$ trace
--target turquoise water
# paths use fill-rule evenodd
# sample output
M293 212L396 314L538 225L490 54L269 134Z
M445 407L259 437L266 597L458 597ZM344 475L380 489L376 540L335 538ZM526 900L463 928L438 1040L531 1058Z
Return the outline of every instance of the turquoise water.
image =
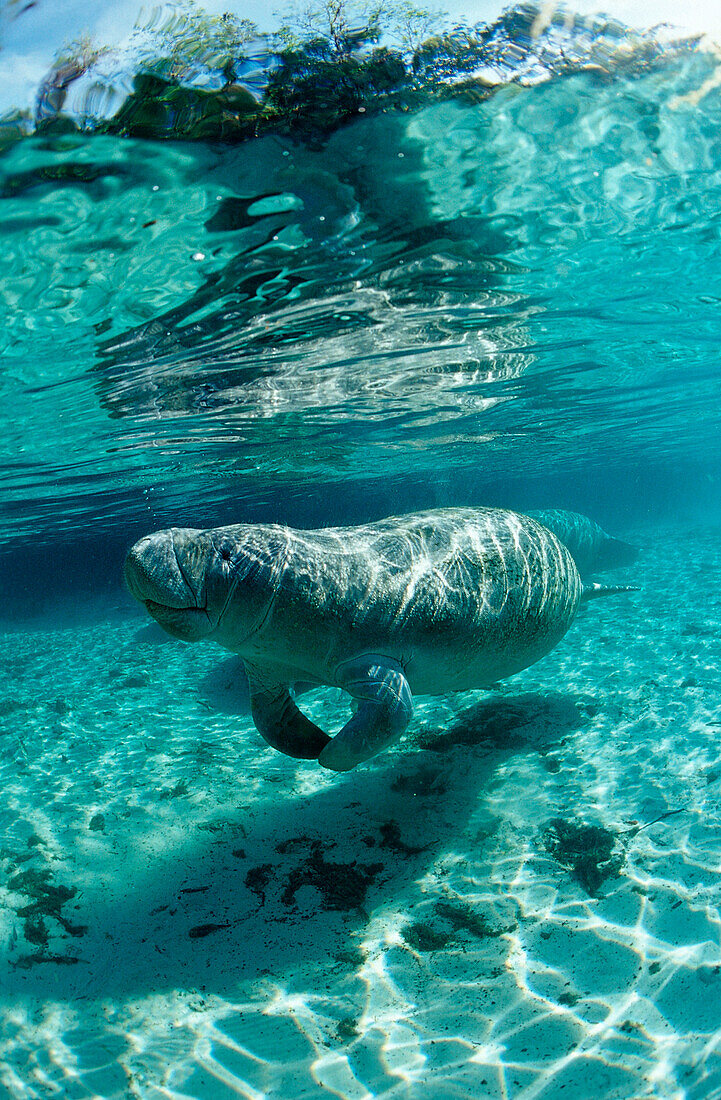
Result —
M138 59L102 57L70 81L60 105L48 79L36 102L0 119L0 420L0 728L0 1092L15 1097L461 1098L721 1098L719 661L720 467L721 105L717 46L592 22L544 27L528 11L497 30L493 74L441 64L402 87L365 91L341 117L319 102L247 123L272 68L268 46L256 43L228 101L204 54L178 80L211 96L200 103L131 83ZM122 560L135 539L158 528L260 521L312 527L354 523L425 508L472 505L579 510L640 549L637 561L598 578L642 591L587 607L552 654L491 690L421 698L402 742L345 776L270 751L254 730L241 662L211 645L189 646L165 636L122 587ZM316 687L301 703L314 722L334 731L347 719L347 697Z

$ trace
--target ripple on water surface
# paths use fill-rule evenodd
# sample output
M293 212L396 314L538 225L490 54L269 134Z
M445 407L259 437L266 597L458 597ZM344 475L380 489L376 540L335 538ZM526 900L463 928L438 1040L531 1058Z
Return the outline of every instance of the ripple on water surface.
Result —
M229 146L115 137L101 133L47 134L11 144L0 153L0 216L4 264L0 290L0 338L7 367L0 382L4 418L0 446L6 513L13 533L36 532L51 523L71 529L120 520L150 487L166 513L198 493L253 501L272 491L334 487L371 476L417 476L464 468L489 485L500 477L552 476L570 468L705 455L718 441L717 308L708 281L719 260L717 139L721 99L713 82L715 54L689 44L627 72L617 57L603 80L594 68L526 88L515 83L473 103L467 97L420 104L414 110L359 116L315 148L276 134Z

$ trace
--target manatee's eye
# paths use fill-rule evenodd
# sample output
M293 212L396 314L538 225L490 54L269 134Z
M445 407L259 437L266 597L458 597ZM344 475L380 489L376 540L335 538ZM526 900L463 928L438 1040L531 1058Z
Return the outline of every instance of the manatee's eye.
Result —
M221 557L224 562L229 562L231 559L231 553L229 549L224 546L221 550Z

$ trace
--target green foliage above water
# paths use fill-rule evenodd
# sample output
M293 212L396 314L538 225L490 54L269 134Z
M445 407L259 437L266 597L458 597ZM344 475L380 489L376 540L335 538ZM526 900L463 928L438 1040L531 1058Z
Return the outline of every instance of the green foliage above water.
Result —
M408 76L401 55L396 51L380 47L373 49L367 56L359 57L351 53L337 55L323 42L319 40L300 49L285 51L281 56L281 65L271 74L265 97L266 115L281 124L282 128L304 136L330 132L345 121L366 111L370 102L390 98L407 84Z
M284 22L275 33L274 37L280 44L282 49L301 50L311 42L324 42L336 56L345 56L370 42L377 43L385 36L398 48L412 53L435 32L447 17L445 11L416 5L409 0L376 0L372 3L355 0L322 0L316 3L295 3L287 6L283 14Z
M38 93L35 124L46 129L71 124L135 136L234 141L277 130L315 143L359 114L406 110L428 100L460 96L484 99L497 84L558 75L584 66L602 74L619 67L648 66L661 50L656 40L600 19L584 20L529 3L507 10L491 24L449 26L444 12L407 0L298 0L279 14L280 24L274 32L261 32L255 24L230 13L211 15L195 0L179 0L169 17L154 11L147 22L136 26L120 57L119 51L82 37L61 48ZM122 91L131 80L131 94Z
M180 0L171 19L157 28L152 22L144 27L138 27L136 33L141 42L140 46L143 69L169 81L182 81L202 69L220 73L227 85L237 80L237 67L245 58L244 47L259 36L257 24L228 12L218 15L212 15L203 10L195 0Z

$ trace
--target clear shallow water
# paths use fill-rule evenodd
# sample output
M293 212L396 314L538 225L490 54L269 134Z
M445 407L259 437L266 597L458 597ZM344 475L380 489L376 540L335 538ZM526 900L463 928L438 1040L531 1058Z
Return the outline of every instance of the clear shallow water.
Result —
M343 777L268 751L252 727L238 661L215 650L173 642L128 608L7 629L0 639L3 665L13 674L0 701L6 729L1 767L3 794L3 1084L11 1096L360 1096L615 1097L715 1097L721 1090L719 1051L719 601L705 596L706 578L718 561L718 533L685 528L642 529L644 594L591 605L552 655L493 692L419 699L416 720L400 746ZM318 690L302 702L312 719L337 727L347 710L339 695ZM603 830L602 835L559 846L566 828Z
M2 405L2 782L2 1085L11 1096L384 1097L721 1097L719 979L718 575L720 98L715 51L695 43L627 55L617 32L614 46L554 77L441 100L424 93L408 109L363 115L308 142L277 129L245 142L175 141L172 126L153 139L57 125L4 141L0 162ZM257 519L321 526L432 506L471 503L579 508L643 548L638 564L611 579L641 582L643 594L589 607L554 653L496 691L423 700L402 746L343 778L269 752L252 729L241 670L218 649L182 646L149 629L120 587L121 557L136 536L168 523L199 525ZM302 704L321 725L336 729L347 712L342 697L318 690ZM600 847L586 864L558 835Z

